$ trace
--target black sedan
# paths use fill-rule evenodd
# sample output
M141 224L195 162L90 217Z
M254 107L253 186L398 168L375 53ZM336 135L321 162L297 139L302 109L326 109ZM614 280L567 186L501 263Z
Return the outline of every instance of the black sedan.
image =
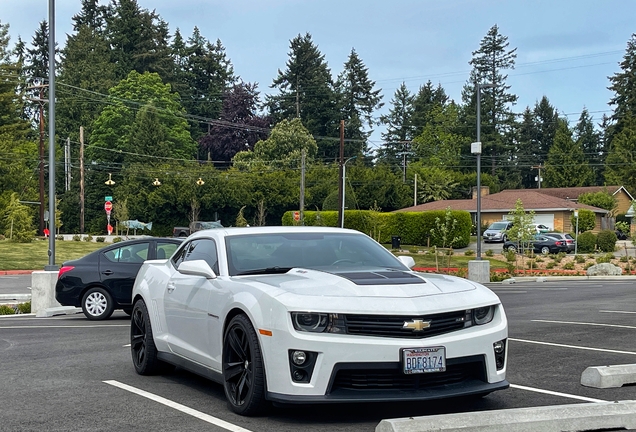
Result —
M540 253L546 255L551 253L554 254L561 252L568 252L568 247L566 241L543 235L536 235L533 240L524 243L515 241L506 241L503 247L504 251L513 251L511 252L523 251L531 249L536 253Z
M57 301L64 306L81 306L86 317L91 320L101 320L109 318L115 309L122 309L129 314L132 310L131 298L132 288L137 274L142 264L145 260L169 258L184 239L172 238L156 238L148 237L139 239L120 242L103 248L76 260L64 262L59 272L55 290Z

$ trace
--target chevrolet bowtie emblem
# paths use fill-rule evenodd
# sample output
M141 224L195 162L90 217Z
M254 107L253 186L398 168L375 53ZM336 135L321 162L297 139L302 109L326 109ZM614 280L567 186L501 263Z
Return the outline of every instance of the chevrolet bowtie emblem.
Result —
M403 327L403 328L407 329L411 329L415 332L419 332L424 330L430 327L430 321L426 321L419 319L414 319L414 320L406 322L404 322Z

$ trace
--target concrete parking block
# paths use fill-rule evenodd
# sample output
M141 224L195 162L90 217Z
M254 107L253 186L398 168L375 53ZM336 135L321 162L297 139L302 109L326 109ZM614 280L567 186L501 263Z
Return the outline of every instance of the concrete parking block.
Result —
M36 317L50 317L60 315L71 315L81 313L83 309L79 308L70 306L62 306L58 307L53 307L40 310L36 312Z
M528 432L533 431L549 432L601 430L619 430L636 428L636 401L619 401L621 402L592 403L550 406L534 408L523 408L442 415L382 420L375 429L376 432L423 432L427 431L462 432L495 432L499 431L512 432Z
M601 366L593 367L589 367L585 369L581 376L581 384L588 387L599 388L617 388L627 384L636 384L636 364L624 364L622 365Z

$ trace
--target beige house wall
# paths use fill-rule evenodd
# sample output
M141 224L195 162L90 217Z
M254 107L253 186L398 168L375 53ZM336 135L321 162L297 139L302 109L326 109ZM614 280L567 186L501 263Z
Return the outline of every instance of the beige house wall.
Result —
M571 223L572 212L568 211L556 211L554 212L535 212L535 215L550 214L554 214L554 230L563 233L572 233L575 231L575 227ZM491 223L503 220L504 216L508 216L509 212L493 213L481 213L482 226L483 225L489 226ZM592 231L593 233L597 233L601 231L601 221L602 217L600 214L596 214L596 222L595 227Z

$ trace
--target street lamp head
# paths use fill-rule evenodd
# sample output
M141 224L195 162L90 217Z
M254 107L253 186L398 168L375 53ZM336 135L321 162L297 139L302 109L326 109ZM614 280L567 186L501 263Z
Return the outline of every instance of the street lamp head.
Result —
M481 89L486 88L494 88L495 86L494 84L490 83L480 83L476 85Z

